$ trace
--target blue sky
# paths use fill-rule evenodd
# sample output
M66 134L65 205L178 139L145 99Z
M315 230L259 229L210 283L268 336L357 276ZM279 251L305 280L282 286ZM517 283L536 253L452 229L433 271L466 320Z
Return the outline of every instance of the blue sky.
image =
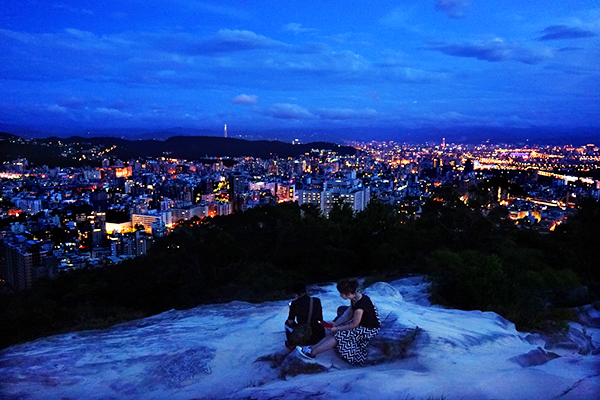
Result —
M183 127L221 130L227 123L229 132L266 129L300 129L364 127L370 129L441 127L560 127L600 126L600 0L530 0L522 2L504 0L324 1L257 1L125 0L81 1L25 0L5 2L0 18L0 123L45 130L86 130Z

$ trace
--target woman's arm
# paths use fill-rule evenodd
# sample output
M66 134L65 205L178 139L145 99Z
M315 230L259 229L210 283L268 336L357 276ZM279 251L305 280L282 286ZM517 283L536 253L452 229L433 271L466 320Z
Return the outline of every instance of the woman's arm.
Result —
M338 321L333 322L333 326L337 326L345 324L352 319L353 315L353 312L352 307L349 306L344 312L337 320Z
M335 332L343 330L348 330L353 329L359 326L360 323L364 312L364 310L360 309L356 309L352 315L352 316L351 320L346 323L339 323L339 320L336 324L336 326L332 327L331 332ZM351 310L351 308L348 309Z

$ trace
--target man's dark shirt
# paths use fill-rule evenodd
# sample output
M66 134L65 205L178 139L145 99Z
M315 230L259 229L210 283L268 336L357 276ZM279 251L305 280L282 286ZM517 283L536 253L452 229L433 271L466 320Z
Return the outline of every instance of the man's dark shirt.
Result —
M310 297L306 294L291 302L290 305L288 320L296 321L299 324L303 324L307 322L310 304ZM325 330L318 322L323 320L322 309L320 299L316 297L312 297L313 301L313 307L311 320L312 336L310 342L306 344L315 344L325 336Z

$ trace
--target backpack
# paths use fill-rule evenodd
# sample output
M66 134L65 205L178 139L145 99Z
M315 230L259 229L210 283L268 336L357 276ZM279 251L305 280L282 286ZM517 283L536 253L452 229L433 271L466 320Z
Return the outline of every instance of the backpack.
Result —
M310 301L309 312L308 316L307 323L296 326L292 331L289 336L288 340L289 344L296 346L299 345L306 345L309 341L313 334L311 326L312 313L313 307L313 299L311 296Z

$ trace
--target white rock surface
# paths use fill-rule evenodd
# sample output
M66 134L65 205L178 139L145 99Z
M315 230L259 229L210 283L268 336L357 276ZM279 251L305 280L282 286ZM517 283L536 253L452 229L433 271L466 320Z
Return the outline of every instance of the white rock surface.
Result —
M333 351L318 356L319 363L327 366L326 372L280 379L277 369L264 362L254 362L257 358L283 349L283 323L287 315L288 300L254 305L241 302L201 307L183 311L169 311L153 317L120 325L107 330L79 332L55 336L8 348L0 352L0 398L5 399L289 399L439 399L563 399L596 400L600 397L600 355L582 355L562 350L559 358L551 359L542 364L525 367L514 361L544 345L542 340L525 340L528 334L516 331L513 324L494 313L445 309L429 306L424 291L426 283L415 277L386 284L378 284L367 291L378 307L383 318L392 313L406 326L418 326L424 330L414 343L411 357L394 362L365 367L353 367L340 360ZM345 303L332 284L312 292L321 298L326 319L332 320L338 306ZM600 328L585 328L594 343L600 342Z

